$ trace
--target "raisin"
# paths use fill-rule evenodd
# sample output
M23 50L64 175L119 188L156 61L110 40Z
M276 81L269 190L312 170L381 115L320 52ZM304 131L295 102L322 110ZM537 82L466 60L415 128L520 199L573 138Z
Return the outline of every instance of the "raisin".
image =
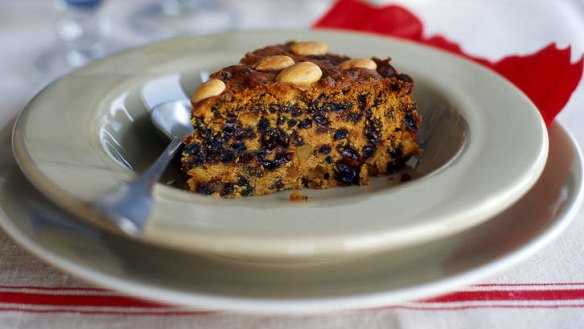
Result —
M290 138L286 132L279 128L273 129L275 128L271 128L266 130L264 135L262 136L261 141L262 144L266 149L271 150L275 149L276 147L280 147L287 148L290 144Z
M361 95L358 95L357 99L361 106L361 107L365 107L367 100L367 96L363 94L359 94Z
M245 178L241 176L240 176L237 181L236 184L237 185L241 187L244 187L248 185L249 183L249 181Z
M185 146L185 152L190 155L189 161L192 166L198 166L202 165L205 161L207 156L206 152L207 151L203 149L201 144L197 143L193 144L190 144Z
M360 158L358 152L351 145L348 145L344 146L339 146L337 149L343 158L345 160L351 162L359 161Z
M249 111L255 115L264 114L263 108L255 106L251 106L249 109Z
M357 112L351 112L347 115L347 119L352 122L356 124L361 120L362 116L362 114Z
M289 119L287 123L289 128L293 128L298 122L297 120L293 119Z
M225 81L230 79L232 78L232 74L229 72L225 71L221 71L220 73L221 79Z
M289 107L289 111L290 111L292 116L294 117L298 117L298 116L302 115L302 111L298 106L294 105L290 105Z
M265 158L262 154L258 154L258 163L260 163L265 170L272 171L284 164L291 161L293 157L293 154L288 152L282 152L276 154L274 160L270 160L266 159Z
M391 119L391 120L395 122L394 108L392 107L390 107L386 109L384 113L384 116Z
M200 152L205 155L204 162L216 163L222 159L227 150L225 149L224 138L216 136L210 138L206 140L204 152Z
M390 64L389 60L385 60L378 63L377 71L381 76L385 78L389 78L394 77L397 73L394 67Z
M323 127L328 127L330 124L329 120L322 114L317 114L313 116L313 120L317 123L318 126Z
M231 144L231 148L237 153L239 154L244 152L247 149L245 143L241 142L238 142Z
M229 151L225 151L222 156L221 161L222 163L226 163L224 164L230 163L234 160L235 156L233 152Z
M404 124L411 130L415 132L416 130L417 132L418 126L417 128L418 123L412 111L408 111L407 113L406 111L406 115L403 120Z
M246 139L252 139L256 137L256 135L252 128L245 128L241 129L236 129L233 134L233 138L237 140Z
M330 61L329 57L325 55L309 55L311 59L319 61Z
M261 117L258 123L258 130L262 132L265 132L270 126L269 120L264 117Z
M323 109L328 111L332 111L337 113L341 113L346 111L352 108L353 107L353 103L347 102L343 102L339 103L331 102L332 103L327 103L323 104Z
M279 116L278 115L276 123L278 126L283 125L286 121L287 120L283 117Z
M403 163L401 162L392 161L394 162L389 162L387 165L387 173L392 174L390 173L395 173L401 169L404 167Z
M332 158L331 156L327 156L325 159L325 162L329 164L333 163L332 162Z
M402 151L401 147L398 147L396 148L390 152L390 154L391 158L396 159L400 158L402 155Z
M225 138L230 138L234 136L237 130L241 129L241 123L237 121L232 121L228 119L224 125L222 127L222 131Z
M311 127L312 127L312 122L310 118L305 118L307 119L304 119L298 123L298 128L301 129L307 129Z
M208 146L209 150L213 153L221 153L224 149L224 139L221 137L215 136L217 137L212 138L209 143Z
M358 184L359 180L359 169L348 165L342 162L335 163L335 179L339 182L344 185L353 185Z
M200 182L196 184L195 189L196 192L206 195L210 195L214 193L215 193L215 191L211 183L212 182L204 183L200 183Z
M330 179L330 174L327 172L326 172L323 177L323 179L328 180Z
M369 144L376 145L380 143L381 141L382 134L381 129L382 125L380 121L378 119L374 119L369 121L367 125L365 126L364 133L367 140Z
M226 122L229 123L233 123L237 122L237 116L235 114L231 113L226 116Z
M281 177L278 177L274 183L269 187L272 189L278 191L282 190L284 187L284 183Z
M261 168L253 166L247 166L249 167L245 167L245 171L249 176L254 177L261 177L264 175L264 171Z
M304 141L302 137L298 135L296 131L293 131L290 135L290 139L291 137L294 142L295 147L296 146L300 146L304 145Z
M384 95L380 94L377 94L374 100L374 107L377 107L381 105L386 103L387 102L386 99L387 99Z
M408 75L403 73L398 75L398 80L402 81L406 83L413 83L413 79Z
M252 194L255 190L255 188L251 185L247 185L246 187L241 193L242 196L248 196Z
M193 125L193 127L196 133L200 136L204 138L209 138L212 134L212 133L211 129L207 128L204 122L199 118L195 118Z
M346 138L348 134L348 130L344 128L343 128L336 130L336 131L333 137L335 139L333 140L338 140Z
M218 118L221 117L221 113L216 107L212 107L211 111L212 111L214 118Z
M223 196L232 195L234 191L234 185L231 183L225 183L223 186L223 188L220 194Z
M376 150L376 146L371 145L367 145L363 147L363 158L366 159L366 160L371 158L374 154Z
M367 108L363 110L363 112L366 118L370 118L371 117L373 113L372 113L371 109Z
M239 160L238 162L243 164L248 163L255 159L255 155L249 152L246 152L239 156L238 160Z
M272 113L280 112L284 112L284 109L281 105L277 104L270 104L268 110Z
M195 144L190 144L186 145L184 149L187 154L194 156L198 155L201 151L201 144L199 143L193 143Z
M330 153L331 151L331 150L330 146L326 145L324 145L320 147L318 151L321 154L325 154L325 155Z

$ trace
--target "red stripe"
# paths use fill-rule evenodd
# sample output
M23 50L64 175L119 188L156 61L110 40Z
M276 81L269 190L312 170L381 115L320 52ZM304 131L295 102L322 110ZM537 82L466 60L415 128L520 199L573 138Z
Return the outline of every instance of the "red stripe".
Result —
M0 285L0 289L23 289L36 290L59 291L83 291L106 292L114 292L114 291L106 289L91 287L58 287L36 286L22 286ZM575 286L580 285L584 286L584 282L558 282L556 283L491 283L477 284L471 285L477 287L519 287L523 286L527 287L532 286Z
M506 283L476 284L472 286L481 287L508 287L529 286L569 286L584 285L584 283L580 282L563 282L559 283Z
M116 315L129 316L133 315L144 316L188 316L205 315L219 313L218 311L161 311L157 312L155 311L151 312L139 311L135 312L121 311L96 311L88 310L66 309L51 309L47 310L31 309L15 307L0 307L0 311L12 312L35 313L56 313L54 314L70 313L90 315Z
M584 304L564 304L542 305L514 305L510 304L506 305L490 304L483 304L479 305L473 305L451 306L438 307L424 306L403 305L399 305L370 309L366 309L366 311L371 310L394 309L417 310L432 311L430 310L443 311L452 311L472 309L550 309L573 308L584 308Z
M0 307L0 311L31 313L53 313L55 314L70 313L90 315L102 315L141 316L187 316L206 315L220 313L219 311L138 311L134 312L124 311L105 311L70 309L31 309L16 307ZM472 309L551 309L574 308L584 308L584 304L527 305L510 305L483 304L481 305L447 306L441 307L421 306L401 305L367 309L364 311L369 311L385 309L394 309L436 311L452 311Z
M584 289L562 289L558 290L499 290L477 291L464 291L456 292L425 300L421 302L432 303L463 302L470 301L543 301L576 300L584 299Z
M106 295L62 295L35 293L0 292L0 303L6 303L30 305L72 306L93 306L124 307L135 307L150 308L167 307L167 305L152 302L144 301L129 297Z
M110 290L103 289L99 288L89 287L57 287L35 286L16 286L4 285L0 285L0 289L23 289L36 290L59 291L86 291L105 292L109 292Z
M100 311L88 310L66 309L30 309L18 307L0 307L0 311L30 313L56 314L71 313L89 315L109 315L132 316L192 316L218 314L222 312L216 311L138 311L134 312L124 311ZM387 309L395 309L419 311L456 311L472 309L551 309L574 308L584 308L584 304L538 305L508 305L484 304L482 305L474 305L452 306L437 307L404 305L398 305L376 308L364 309L361 311L371 311Z
M139 300L131 297L112 295L63 295L40 293L16 292L0 292L0 303L5 303L27 305L36 305L62 307L67 306L73 306L141 308L150 308L145 314L160 313L168 314L157 309L169 307L163 304ZM557 289L555 290L496 290L474 291L460 291L421 301L421 303L447 303L477 301L487 302L492 301L551 301L584 300L584 289ZM555 305L546 306L534 305L490 305L486 304L462 306L459 308L494 307L503 307L507 308L514 307L543 307L548 308L571 307L577 306ZM100 311L82 311L76 310L59 310L54 312L78 312L98 314L125 314L125 312ZM56 287L47 287L15 286L10 288L23 289L56 290L61 289ZM193 312L186 312L172 312L188 315ZM77 288L67 288L64 290L73 290ZM126 312L130 314L137 314L134 312ZM95 291L104 291L96 288ZM94 291L92 287L87 290ZM536 284L540 285L549 285L547 284ZM560 284L549 284L553 285L562 285ZM423 308L434 309L430 307ZM86 288L78 288L84 290Z

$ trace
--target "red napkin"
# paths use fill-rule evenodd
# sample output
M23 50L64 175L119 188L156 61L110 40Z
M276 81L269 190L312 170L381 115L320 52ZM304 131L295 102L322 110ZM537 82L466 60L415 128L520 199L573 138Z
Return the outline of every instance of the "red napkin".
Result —
M323 17L314 24L314 28L331 28L372 32L416 41L421 43L448 51L474 61L492 69L511 81L528 96L539 109L545 121L549 125L566 104L582 77L584 58L582 57L575 64L570 63L571 49L558 49L555 44L551 44L533 54L524 56L509 56L499 61L493 62L486 59L465 54L459 45L440 35L429 37L424 37L424 27L420 19L404 8L396 5L389 5L381 7L356 0L339 0Z

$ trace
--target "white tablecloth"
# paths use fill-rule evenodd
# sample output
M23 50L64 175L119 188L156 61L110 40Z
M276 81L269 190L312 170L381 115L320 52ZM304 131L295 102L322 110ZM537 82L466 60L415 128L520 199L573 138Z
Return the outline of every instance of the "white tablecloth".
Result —
M202 328L495 328L584 328L584 245L581 241L584 234L584 209L581 209L573 224L554 242L539 253L519 265L465 290L491 289L520 291L543 291L541 299L526 302L510 300L498 303L462 303L458 306L425 308L414 305L384 309L304 316L258 316L223 313L211 313L184 315L158 315L129 311L118 314L100 312L61 311L50 304L31 306L30 299L36 295L83 294L109 294L103 290L85 289L88 285L44 264L11 241L4 233L0 232L0 328ZM461 44L467 53L495 60L510 54L529 54L552 42L556 42L562 48L572 44L573 60L579 59L584 51L584 4L581 0L489 1L404 0L400 2L424 20L428 34L442 34ZM0 1L0 128L6 125L47 81L34 77L31 64L40 51L55 41L54 25L58 17L49 1ZM288 10L279 10L279 1L273 1L269 6L257 1L232 1L243 12L240 28L307 28L328 6L327 0L304 5L304 13L293 11L294 6L288 3ZM131 31L125 23L128 13L145 1L118 1L108 2L102 13L115 37L124 42L135 44L147 42L148 38ZM584 82L578 88L558 119L574 136L578 143L584 146ZM575 297L562 300L552 297L564 291L573 291ZM287 20L277 19L285 11Z

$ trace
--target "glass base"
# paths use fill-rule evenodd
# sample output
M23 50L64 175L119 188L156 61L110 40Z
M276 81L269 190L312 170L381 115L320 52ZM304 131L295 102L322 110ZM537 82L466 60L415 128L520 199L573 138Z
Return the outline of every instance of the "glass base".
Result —
M159 2L152 3L137 9L128 19L130 27L136 33L146 36L148 39L155 40L190 34L199 34L223 32L234 29L237 25L237 17L236 13L211 1L194 1L190 5L188 1L179 1L167 0Z
M69 50L63 45L59 46L57 45L46 49L37 56L33 63L33 75L35 79L45 82L49 82L87 64L92 61L121 50L125 48L120 42L108 41L99 46L93 47L84 51L80 50L76 51Z

